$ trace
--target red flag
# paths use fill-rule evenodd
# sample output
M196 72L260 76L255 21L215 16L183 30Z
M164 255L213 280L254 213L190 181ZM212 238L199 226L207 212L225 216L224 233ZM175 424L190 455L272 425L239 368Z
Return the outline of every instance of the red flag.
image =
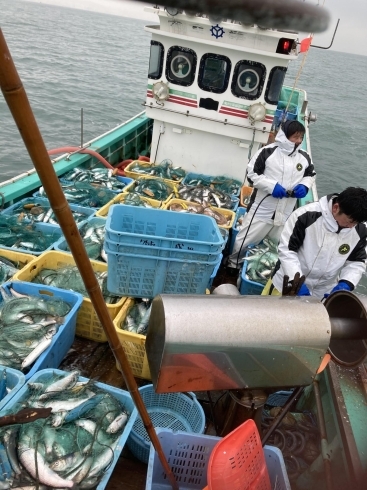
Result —
M300 46L300 53L305 52L307 52L311 44L313 37L311 36L306 38L302 40L301 39Z

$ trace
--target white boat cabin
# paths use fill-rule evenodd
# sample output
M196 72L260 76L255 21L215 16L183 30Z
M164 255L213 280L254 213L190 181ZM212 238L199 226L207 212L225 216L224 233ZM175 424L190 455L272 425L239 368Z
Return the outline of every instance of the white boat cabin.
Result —
M244 181L248 159L261 147L268 142L269 133L274 129L274 118L289 61L297 59L297 33L263 29L259 26L246 26L234 21L181 12L176 9L163 9L148 7L146 11L158 14L161 25L148 26L144 29L152 34L146 103L146 115L154 120L151 154L151 161L158 162L168 159L190 172L214 175L226 175Z

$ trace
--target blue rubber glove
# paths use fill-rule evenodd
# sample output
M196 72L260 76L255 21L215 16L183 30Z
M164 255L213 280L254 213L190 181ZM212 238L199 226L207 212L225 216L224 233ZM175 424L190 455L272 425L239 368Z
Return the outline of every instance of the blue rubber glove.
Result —
M297 294L297 296L309 296L311 295L309 290L305 283L303 283L300 289Z
M344 281L341 281L332 289L330 294L334 292L342 290L351 291L352 289L350 285ZM327 294L324 294L324 298L327 298L329 295L329 293L325 293Z
M342 280L332 289L331 293L338 291L343 290L351 291L352 289L350 285L346 282Z
M272 197L282 199L283 197L287 197L287 193L285 189L278 183L277 182L272 192Z
M293 190L293 196L297 198L302 198L306 196L308 192L308 188L304 185L302 184L298 184Z

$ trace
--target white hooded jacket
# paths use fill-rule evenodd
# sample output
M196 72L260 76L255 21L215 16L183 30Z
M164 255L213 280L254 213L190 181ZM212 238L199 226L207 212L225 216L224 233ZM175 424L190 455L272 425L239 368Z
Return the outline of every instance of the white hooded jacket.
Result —
M283 280L285 274L292 280L297 272L306 277L305 282L312 296L321 299L325 293L329 293L339 280L344 280L349 282L353 288L357 285L366 269L366 244L367 230L365 225L361 222L352 228L340 228L332 214L332 200L336 195L323 196L318 202L310 203L298 209L290 216L285 225L281 236L278 249L279 255L279 260L272 280L275 287L280 291L282 290Z
M309 189L314 182L316 174L312 161L308 153L298 146L295 150L295 144L288 140L281 128L277 134L275 142L260 149L251 160L248 165L248 179L253 185L255 189L253 193L254 202L250 205L253 209L257 209L256 214L256 219L273 225L275 213L277 211L278 225L283 225L288 217L294 209L296 202L296 198L288 198L278 199L271 196L277 182L287 190L292 191L296 185L303 184ZM267 194L271 194L261 204L258 209L257 206Z

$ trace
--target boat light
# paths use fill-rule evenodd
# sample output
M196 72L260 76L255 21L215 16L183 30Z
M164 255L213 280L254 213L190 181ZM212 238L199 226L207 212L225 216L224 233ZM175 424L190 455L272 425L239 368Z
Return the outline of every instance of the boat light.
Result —
M266 115L266 109L264 105L260 103L256 103L252 105L251 105L248 112L248 117L252 125L256 122L259 122L264 120Z
M169 91L168 84L164 82L160 81L153 84L153 90L152 90L154 97L157 101L163 101L168 99L169 95Z

